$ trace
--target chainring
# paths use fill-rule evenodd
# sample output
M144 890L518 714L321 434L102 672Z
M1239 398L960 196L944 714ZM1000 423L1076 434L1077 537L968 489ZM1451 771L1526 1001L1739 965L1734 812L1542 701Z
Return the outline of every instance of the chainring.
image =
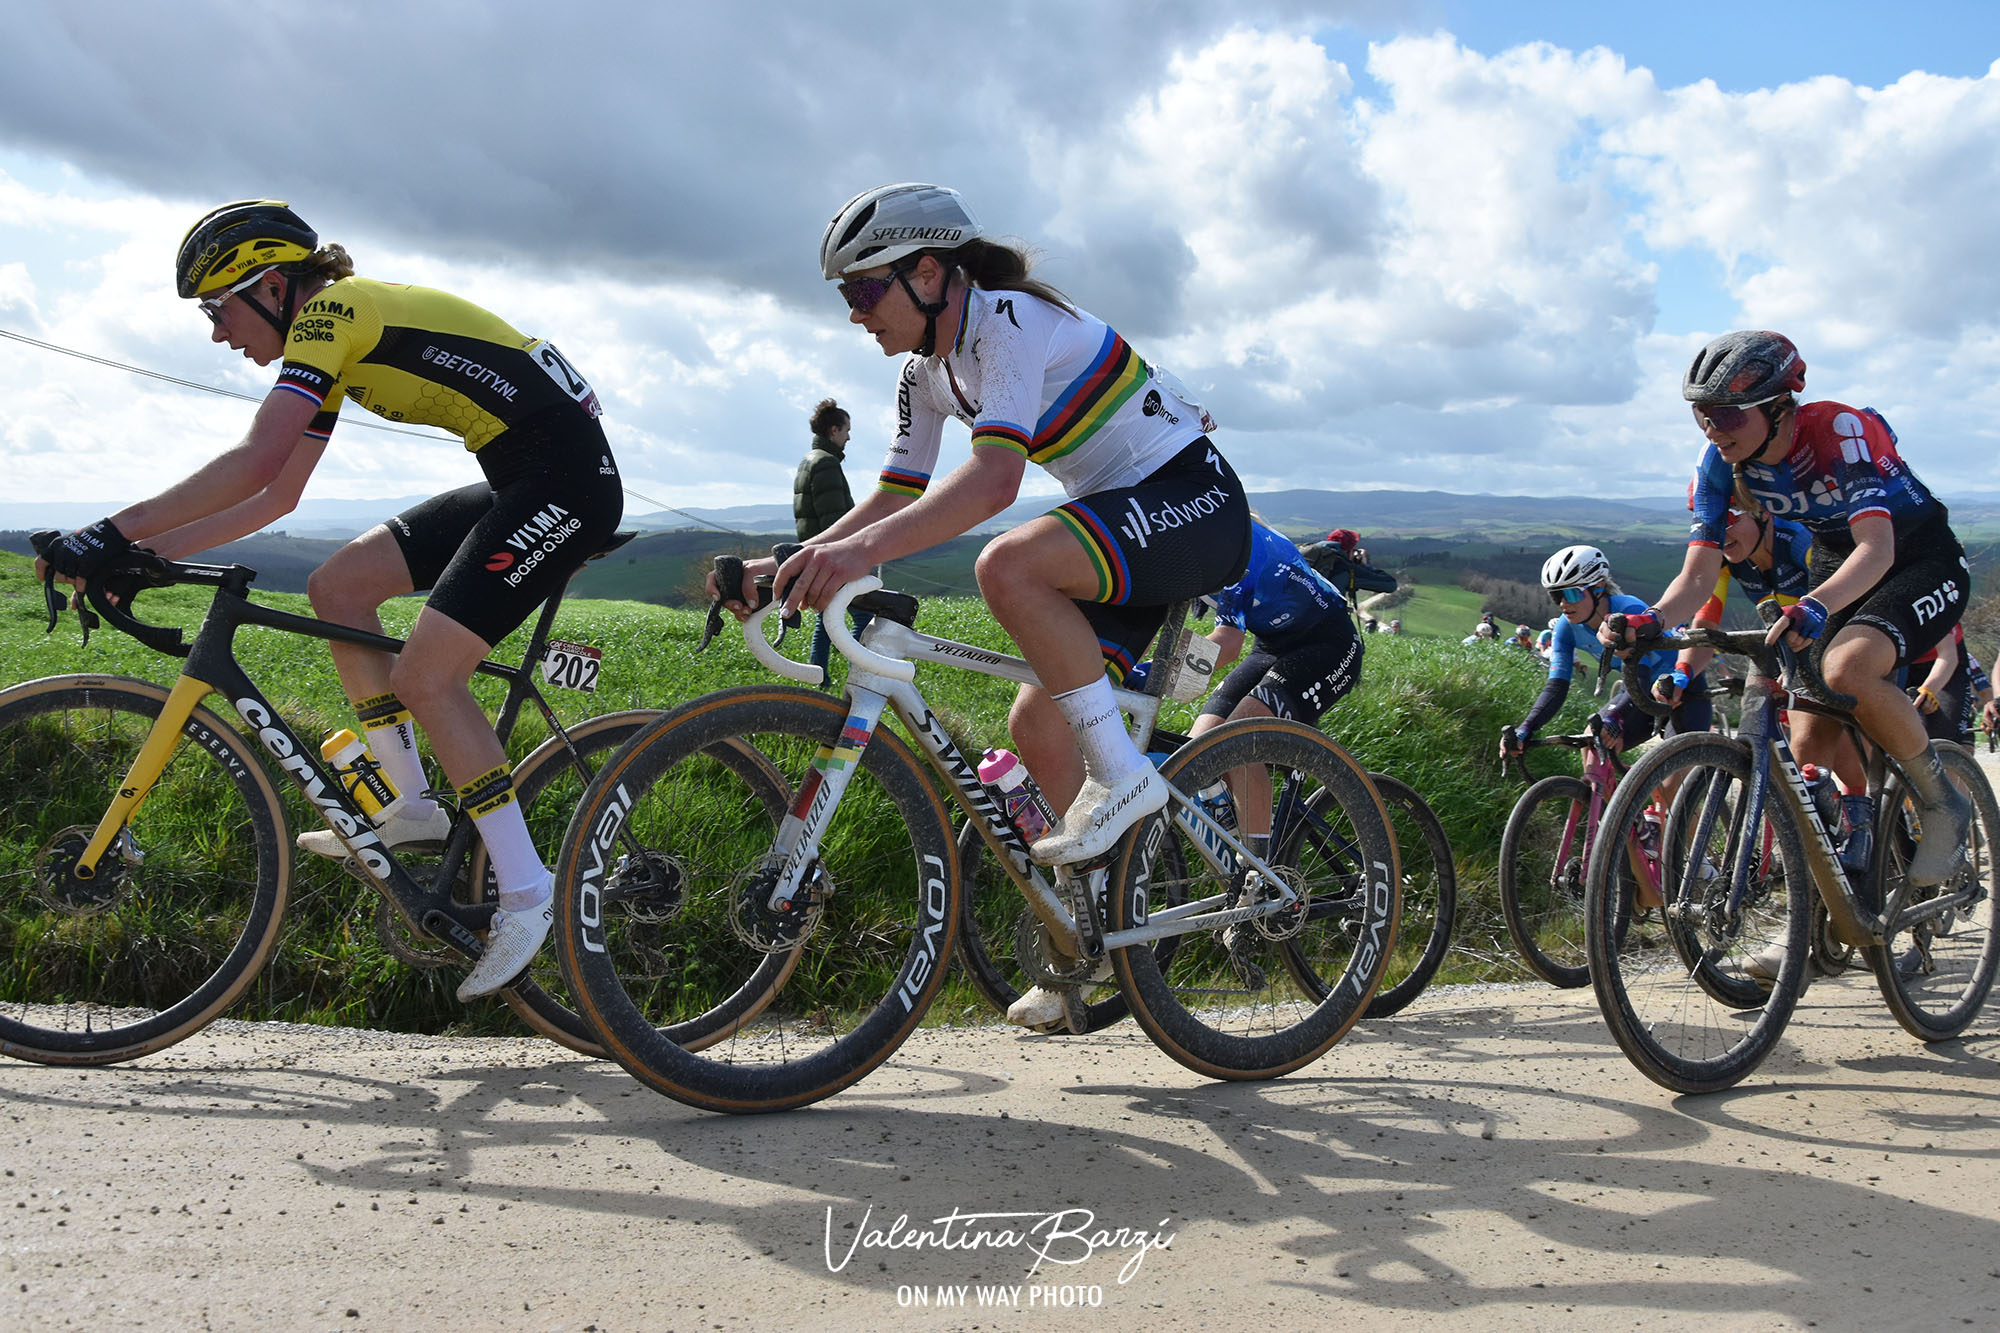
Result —
M1023 909L1015 924L1015 955L1020 969L1034 984L1053 989L1074 987L1089 981L1099 966L1099 961L1079 958L1058 964L1049 960L1063 956L1054 948L1052 935L1031 910Z

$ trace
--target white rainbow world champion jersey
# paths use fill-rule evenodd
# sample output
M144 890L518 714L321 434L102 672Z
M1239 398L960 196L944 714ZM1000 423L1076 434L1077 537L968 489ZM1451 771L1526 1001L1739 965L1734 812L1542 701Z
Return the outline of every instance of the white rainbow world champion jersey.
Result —
M948 355L907 358L898 387L898 431L880 475L879 489L920 497L934 474L946 416L956 417L971 427L971 444L1005 447L1044 467L1072 499L1138 483L1204 433L1203 410L1150 370L1115 331L1087 312L1072 314L1029 293L965 288L958 335Z

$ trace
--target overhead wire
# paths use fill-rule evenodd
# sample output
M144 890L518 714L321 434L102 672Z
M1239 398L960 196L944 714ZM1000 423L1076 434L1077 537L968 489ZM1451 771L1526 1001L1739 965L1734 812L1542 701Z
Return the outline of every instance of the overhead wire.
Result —
M253 403L260 403L262 398L34 338L0 327L0 337L45 351L67 356L101 366L156 380L179 387ZM621 486L626 495L707 528L747 541L755 534L733 528L657 500L627 486ZM348 414L342 418L359 427L420 438L450 441L454 437L441 433L395 426L357 414ZM899 581L924 584L940 592L956 594L957 590L947 585L900 568L897 575Z

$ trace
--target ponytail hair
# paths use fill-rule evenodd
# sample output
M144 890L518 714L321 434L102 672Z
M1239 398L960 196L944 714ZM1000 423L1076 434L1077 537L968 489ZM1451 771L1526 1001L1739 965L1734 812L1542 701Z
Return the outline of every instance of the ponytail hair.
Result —
M810 417L810 429L815 437L825 437L831 430L851 424L848 411L839 407L835 399L827 398L818 403Z
M309 281L322 281L328 283L355 276L354 264L345 248L335 242L320 247L305 259L285 267L292 276Z
M963 271L971 285L987 291L1003 290L1024 292L1056 306L1073 316L1078 312L1066 295L1051 285L1029 276L1032 263L1027 253L1011 246L982 238L975 238L950 251L933 251L947 268L955 264Z

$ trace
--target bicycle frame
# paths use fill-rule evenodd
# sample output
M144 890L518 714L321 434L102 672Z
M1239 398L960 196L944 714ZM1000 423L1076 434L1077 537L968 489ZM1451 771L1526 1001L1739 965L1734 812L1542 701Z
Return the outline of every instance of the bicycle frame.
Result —
M888 708L901 718L1036 916L1058 942L1076 944L1078 958L1277 913L1298 900L1281 876L1193 801L1169 787L1175 819L1189 820L1244 865L1258 869L1282 893L1253 907L1227 908L1224 894L1155 912L1144 927L1100 933L1092 906L1100 897L1107 871L1098 867L1081 881L1065 867L1055 868L1053 883L978 779L976 771L914 685L914 662L929 660L1020 683L1040 684L1032 668L1020 658L929 635L878 614L857 641L844 620L848 601L881 586L872 576L847 585L822 613L831 641L852 663L847 680L848 719L837 744L821 748L781 827L764 867L781 866L768 901L774 911L784 911L794 898L862 752ZM748 618L743 631L751 652L780 675L817 684L819 669L780 656L765 639L760 625L778 604L772 603ZM1161 704L1159 696L1114 688L1119 706L1132 716L1132 739L1143 751L1152 734ZM1179 651L1179 636L1185 632L1186 610L1184 603L1170 613L1161 631L1162 661Z
M405 641L255 604L246 595L254 571L242 566L182 566L182 572L196 574L176 582L215 586L218 591L190 647L182 672L117 793L93 833L73 873L90 879L164 770L196 705L212 691L227 699L264 748L354 852L356 859L412 929L445 941L470 959L484 951L474 932L490 924L491 904L454 904L448 888L471 849L471 822L456 820L440 866L428 886L417 881L380 842L369 820L320 761L317 746L303 741L244 672L234 656L234 635L245 626L266 628L398 654ZM503 740L513 729L524 701L533 700L554 735L568 736L532 681L533 666L543 654L561 596L545 601L520 667L489 660L479 662L474 672L502 678L510 683L494 727ZM218 742L205 742L218 757L230 758Z

